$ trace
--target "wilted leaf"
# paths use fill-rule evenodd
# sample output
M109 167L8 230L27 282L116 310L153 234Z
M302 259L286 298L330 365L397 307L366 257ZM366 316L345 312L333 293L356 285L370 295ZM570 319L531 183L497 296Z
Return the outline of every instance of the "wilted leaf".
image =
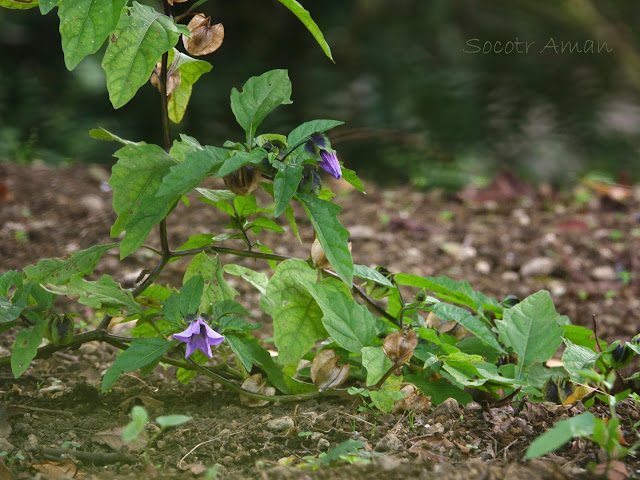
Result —
M182 35L182 40L185 48L189 54L199 56L206 55L214 52L222 45L224 38L224 28L221 22L212 26L210 23L210 17L206 17L202 14L195 14L187 26L191 36Z

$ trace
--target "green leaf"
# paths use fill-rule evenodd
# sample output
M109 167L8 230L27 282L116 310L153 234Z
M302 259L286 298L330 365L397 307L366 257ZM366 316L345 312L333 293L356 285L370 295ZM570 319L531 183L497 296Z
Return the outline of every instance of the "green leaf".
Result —
M182 245L177 248L176 247L176 251L193 249L203 247L214 244L214 234L201 234L192 236Z
M65 0L60 3L58 14L60 21L60 32L65 63L68 70L73 70L82 60L86 56L98 51L107 37L117 26L127 0ZM50 0L55 4L55 0Z
M104 375L102 383L102 393L108 390L123 373L133 371L158 361L175 343L156 337L150 338L141 338L133 340L128 348L120 353Z
M187 154L204 149L203 148L202 145L194 138L184 134L180 134L180 140L174 140L171 148L168 154L178 162L182 162L186 160Z
M318 26L313 20L307 10L302 7L296 0L278 0L287 8L302 22L309 31L320 46L327 57L333 61L333 59L330 48L326 41L322 32Z
M263 159L267 157L267 152L261 148L257 148L249 152L231 152L232 154L223 164L217 172L217 177L223 177L237 170L244 165L249 164L257 164L261 163Z
M38 7L39 3L38 0L0 0L0 7L11 9L19 10L23 10Z
M281 215L289 205L289 203L295 194L303 174L303 165L286 165L283 169L278 171L274 179L274 197L275 201L274 216L277 217Z
M148 415L146 411L143 407L136 405L131 410L131 414L132 421L128 424L126 426L122 432L122 437L125 442L134 442L143 434L145 426L148 420Z
M142 313L142 309L135 301L129 291L123 290L119 284L113 281L109 275L103 275L99 281L90 281L74 276L66 285L47 285L46 289L54 294L78 297L78 302L96 309L104 309L106 314L116 315L124 309L133 313Z
M257 206L257 202L255 196L252 194L243 195L243 196L237 195L233 200L235 210L239 217L246 217L255 213L264 212L265 210Z
M376 385L378 382L392 366L391 360L385 355L381 346L369 346L362 348L362 366L367 370L366 385L369 386Z
M181 76L181 80L179 85L172 93L168 103L168 111L169 119L176 124L181 122L186 111L194 85L199 78L205 73L207 73L212 69L212 65L206 61L195 59L174 49L170 52L168 61L169 65L173 65L175 55L179 57L176 64Z
M473 400L470 394L448 382L445 378L440 378L434 381L430 380L418 375L404 375L404 381L413 384L420 389L423 394L431 397L431 400L434 405L439 405L449 398L454 398L461 404L465 405Z
M121 245L120 258L124 258L135 251L143 244L152 228L167 216L179 198L179 195L170 195L160 198L156 197L156 193L160 187L164 176L168 174L171 166L175 165L175 161L159 146L142 143L134 145L127 145L116 152L115 156L119 159L112 169L112 175L109 182L113 189L113 208L119 216L111 229L111 236L116 237L126 229L126 233Z
M301 245L303 243L301 237L300 237L298 228L293 209L291 205L292 204L288 204L285 209L284 213L291 227L293 232Z
M344 122L333 120L319 119L321 120L315 120L303 123L290 132L287 138L287 144L289 148L294 148L301 142L309 138L313 133L322 133L343 124Z
M290 104L291 86L287 70L272 70L259 76L250 78L243 86L242 93L233 87L231 94L231 108L239 125L245 130L247 137L247 145L251 147L251 142L255 135L257 128L268 114L279 105Z
M323 200L304 194L296 195L305 209L315 230L317 238L323 249L328 260L338 276L351 288L353 285L353 272L354 268L350 250L349 251L348 242L349 233L338 220L337 216L343 208L330 202Z
M207 199L215 203L222 201L226 201L234 199L236 195L232 192L228 190L214 190L202 188L197 188L196 191L201 194Z
M155 66L163 54L176 45L181 33L189 34L185 26L176 25L171 18L159 13L153 8L133 2L133 7L125 9L108 44L102 65L107 77L107 87L112 105L116 108L120 108L133 98L138 89L148 81Z
M180 299L180 311L183 316L190 314L194 314L199 309L204 288L204 278L200 275L195 275L186 282L180 292L179 301Z
M574 381L583 382L584 378L580 373L581 370L589 370L594 368L595 362L599 359L600 354L589 348L575 344L565 339L566 347L562 356L562 360L565 368L571 375Z
M259 217L254 220L247 226L250 228L262 228L273 231L278 232L285 232L285 230L272 220L268 218L264 217Z
M43 259L39 261L37 265L24 267L24 271L28 280L40 283L47 283L56 285L60 285L66 283L74 276L84 276L92 273L99 260L104 253L110 249L119 245L117 244L107 244L105 245L97 245L90 248L72 253L65 258L55 259Z
M363 347L370 345L376 333L375 324L375 319L365 306L358 303L352 298L348 289L340 282L331 278L322 283L317 284L308 280L304 281L305 286L314 298L323 313L322 323L329 334L343 348L354 353L360 353Z
M343 461L344 457L348 457L350 455L356 455L359 450L365 448L366 444L360 440L348 439L329 450L325 456L319 459L319 463L324 466L328 466Z
M154 196L159 197L170 195L183 195L190 192L196 187L219 166L224 162L228 151L224 149L215 147L208 146L203 149L190 152L185 154L184 161L170 167L170 172L162 179L162 183Z
M176 414L177 415L160 416L155 419L156 423L160 426L162 430L172 427L178 426L188 422L192 420L192 417L186 415L182 415Z
M13 351L11 357L11 367L15 378L21 376L28 368L31 362L35 357L39 346L43 339L44 333L45 322L43 321L31 327L21 330L17 335L13 347Z
M89 135L93 138L101 140L110 141L115 141L123 144L124 145L136 145L141 142L135 142L124 139L112 133L101 127L97 129L93 129L89 131Z
M553 356L562 342L563 329L557 324L558 315L548 291L539 291L525 299L517 305L504 311L504 316L502 320L496 322L501 342L514 349L518 357L518 379L522 378L522 371L534 362L544 362Z
M280 368L273 360L269 352L262 347L256 338L244 336L238 336L231 334L229 336L235 339L228 343L233 347L234 344L237 351L233 350L243 362L243 364L249 372L252 366L252 362L254 362L263 369L266 373L273 386L283 393L288 393L289 391L282 372Z
M395 281L400 285L412 286L429 290L437 294L442 299L449 302L464 305L479 313L483 310L488 309L493 310L500 309L497 301L479 292L473 290L471 286L467 281L459 282L444 276L436 277L421 277L417 275L399 273L394 276Z
M274 342L279 352L278 362L284 365L298 361L308 351L314 346L315 342L328 336L321 320L323 313L303 283L311 283L316 280L317 274L307 263L300 260L291 259L279 264L267 287L266 295L262 295L260 306L265 312L273 318Z
M364 265L354 265L354 276L364 279L368 280L372 280L382 285L389 287L394 287L390 280L375 269L369 267Z
M365 193L361 182L354 170L349 169L342 166L341 171L342 169L342 178L350 184L360 192Z
M588 411L574 417L558 422L556 426L543 434L534 440L527 450L525 458L530 459L536 458L556 450L575 437L585 437L593 434L595 423L595 416Z
M501 353L505 353L504 349L502 348L494 335L487 325L481 320L462 308L452 305L444 303L438 303L429 309L443 321L456 321L480 340L496 352Z
M59 0L40 0L39 5L41 14L44 15L48 14L58 3Z
M587 328L579 325L561 325L561 327L564 331L564 338L577 345L580 345L588 348L593 351L596 351L596 342L593 330ZM601 340L600 345L604 350L605 346Z
M255 287L263 296L266 293L269 280L265 273L255 271L245 267L235 264L224 265L224 271L229 274L240 277Z

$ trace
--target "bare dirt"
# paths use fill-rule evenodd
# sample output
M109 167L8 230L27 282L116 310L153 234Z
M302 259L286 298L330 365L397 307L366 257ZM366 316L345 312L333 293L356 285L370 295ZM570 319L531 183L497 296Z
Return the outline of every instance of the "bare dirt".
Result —
M175 368L161 366L146 378L125 374L108 394L100 394L100 379L117 350L103 344L84 344L79 350L58 352L48 359L37 360L20 379L14 379L9 368L0 371L0 452L7 452L0 477L85 478L189 478L217 465L220 478L437 478L444 479L488 478L541 479L594 476L588 464L604 462L604 454L587 441L575 441L538 461L524 461L524 453L532 440L560 420L584 411L582 405L520 404L492 405L473 403L463 407L449 400L422 413L384 414L359 410L360 401L320 401L253 408L241 406L236 395L202 378L183 386L175 378ZM576 323L592 328L595 315L600 338L627 340L640 331L640 189L592 183L562 195L547 187L532 189L506 173L485 189L468 190L457 195L366 185L366 196L337 181L331 184L343 209L341 220L351 233L355 263L387 266L391 271L468 280L474 288L500 300L511 294L522 298L540 289L550 290L558 311ZM101 167L76 166L55 170L40 165L22 166L0 163L0 273L35 263L41 258L56 257L97 244L111 242L109 230L115 219L107 186L108 171ZM146 447L146 454L121 443L118 429L127 425L132 405L144 405L152 418L175 413L191 415L193 421L171 430ZM167 219L171 247L181 245L191 234L221 233L226 222L217 211L192 197L189 207L182 204ZM116 251L106 253L94 275L108 273L127 286L133 286L141 271L153 265L153 258L144 249L121 262ZM290 234L267 234L261 241L279 253L307 259L313 231L301 212L297 212L303 245ZM364 442L362 459L370 462L311 468L321 453L350 438ZM630 444L639 439L634 424L640 420L637 406L626 402L620 406L624 441ZM264 335L269 336L268 320L259 315L257 295L238 282L242 304L266 325ZM172 262L158 281L179 286L188 260ZM640 473L640 459L631 455L619 467L623 479ZM76 309L90 326L96 322L90 309L61 301L60 307ZM8 355L14 332L8 330L0 344L0 355ZM255 260L240 259L241 264L269 269ZM591 411L604 417L605 407L594 406ZM208 187L225 188L214 179ZM148 243L157 246L155 232Z

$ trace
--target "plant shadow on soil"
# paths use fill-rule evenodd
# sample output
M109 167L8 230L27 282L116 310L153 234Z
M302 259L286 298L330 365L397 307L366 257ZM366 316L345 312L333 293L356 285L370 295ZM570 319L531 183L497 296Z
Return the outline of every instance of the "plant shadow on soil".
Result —
M5 462L19 478L64 478L61 473L77 478L188 478L218 464L220 478L426 478L437 475L439 479L494 478L591 478L587 463L603 461L602 453L587 441L575 441L540 460L524 462L524 454L531 441L560 420L585 410L581 405L517 404L496 407L474 402L464 407L448 401L423 413L376 414L371 411L359 412L360 402L327 400L252 408L241 406L237 396L202 377L184 386L175 380L175 368L158 367L149 377L126 373L106 395L99 392L101 375L117 353L112 346L87 343L75 351L60 351L49 358L35 361L22 378L14 379L7 367L0 378L4 409L0 409L0 451L8 451ZM599 336L607 341L628 339L640 331L639 269L640 259L640 194L621 204L611 203L594 193L588 202L576 203L571 196L531 194L508 202L465 202L436 193L419 193L407 188L384 190L367 184L365 197L339 183L332 184L344 209L340 220L352 233L354 262L369 265L385 264L391 271L468 280L475 289L501 300L510 293L522 298L540 289L550 290L559 313L568 315L572 322L593 328L592 315L596 314ZM76 166L57 171L38 165L26 167L0 163L0 271L4 272L101 243L109 243L109 229L115 218L110 206L111 194L105 187L109 173L100 167ZM194 420L170 430L148 449L148 460L120 441L117 431L130 421L129 412L136 403L145 406L151 416L187 413ZM226 222L212 208L192 198L190 207L181 204L168 219L171 246L178 246L195 233L221 233ZM131 287L141 271L153 262L144 250L119 263L116 251L106 254L93 276L107 274ZM312 229L298 211L303 245L289 235L267 234L262 241L278 253L307 258L312 238ZM363 441L363 455L332 467L310 468L311 459L349 439ZM264 337L271 335L268 320L257 310L258 294L238 280L239 301L264 325ZM632 427L640 418L636 405L624 403L618 406L628 444L638 439ZM160 284L180 285L187 261L175 261L159 277ZM85 307L61 301L60 308L73 308L91 323L93 312ZM0 344L0 354L8 354L15 332L8 331ZM640 463L635 456L624 460L631 474L640 472ZM634 275L632 282L624 282L618 274L623 270ZM77 449L61 457L59 451L64 445ZM541 257L550 259L544 268L534 266ZM242 259L239 263L256 268L256 260ZM591 411L604 416L607 409L595 406ZM157 244L154 233L148 243ZM211 188L225 188L213 182Z

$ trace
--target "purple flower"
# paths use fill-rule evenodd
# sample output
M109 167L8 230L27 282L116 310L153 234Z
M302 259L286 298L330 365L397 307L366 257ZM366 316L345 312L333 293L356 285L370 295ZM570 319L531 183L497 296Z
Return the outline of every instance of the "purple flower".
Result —
M186 353L185 358L190 357L196 349L200 349L207 357L212 358L211 347L218 345L224 341L225 337L217 333L199 317L196 321L193 321L185 331L173 335L173 338L186 343Z
M337 179L339 179L342 177L342 173L340 165L337 157L334 151L320 150L320 155L322 160L317 164L322 168Z
M335 152L330 146L328 139L322 134L313 134L308 142L306 143L305 148L308 153L318 155L320 156L319 166L337 179L342 178L342 173L339 161Z

